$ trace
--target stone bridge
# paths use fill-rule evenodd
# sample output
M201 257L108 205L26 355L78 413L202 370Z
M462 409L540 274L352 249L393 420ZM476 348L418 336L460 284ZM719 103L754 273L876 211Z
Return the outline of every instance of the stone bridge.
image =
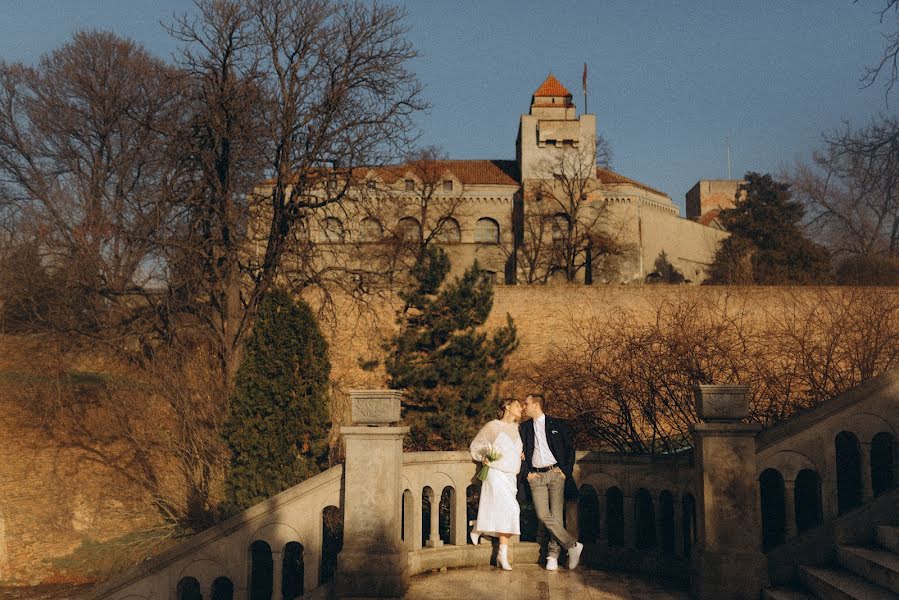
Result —
M895 489L899 419L899 370L868 382L780 426L763 432L758 424L745 423L747 389L737 386L704 386L696 392L699 421L692 429L694 449L670 457L578 452L574 475L581 488L580 499L566 508L566 525L586 546L583 558L586 570L554 584L572 592L574 586L603 577L622 587L626 598L628 581L640 583L639 574L681 578L697 598L758 598L763 587L806 582L805 566L833 562L842 544L870 544L877 525L899 525L899 500ZM341 429L346 446L346 462L245 511L96 590L90 598L125 600L180 600L250 598L402 597L412 576L438 569L466 567L501 582L501 573L483 570L495 558L492 544L471 545L468 535L476 488L475 465L466 452L401 452L407 428L399 425L401 393L381 390L352 391L353 425ZM549 590L544 571L528 567L541 559L535 531L523 529L522 540L512 540L516 572ZM476 580L461 572L417 578L411 597L441 597L435 591L442 580L453 592L476 596ZM632 581L602 574L590 568L637 574ZM343 536L335 536L325 522L338 522L342 513Z

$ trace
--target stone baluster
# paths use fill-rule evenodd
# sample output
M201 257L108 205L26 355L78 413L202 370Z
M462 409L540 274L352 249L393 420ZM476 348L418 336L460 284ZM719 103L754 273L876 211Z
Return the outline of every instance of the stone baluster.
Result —
M784 480L784 497L785 519L785 539L791 539L797 535L797 528L795 510L795 480Z
M273 549L272 554L273 567L272 574L272 600L282 600L283 596L282 586L283 584L283 553Z
M698 543L691 557L691 586L694 596L699 600L726 598L736 600L757 600L761 590L768 582L766 557L761 551L761 530L756 461L755 437L761 429L761 424L740 422L748 413L747 386L699 386L696 395L697 414L702 422L692 425L696 464Z
M336 598L359 597L402 597L408 587L409 577L408 550L400 541L401 520L399 496L402 492L402 443L410 428L394 425L400 421L402 392L393 390L350 390L352 421L353 425L342 427L341 432L345 446L344 482L344 545L338 557L335 579L335 594Z
M599 545L604 547L608 545L608 526L606 514L606 498L604 493L598 492L597 494L598 508L598 520L599 532L598 541Z
M430 497L430 531L426 546L430 548L438 548L444 546L439 534L440 498L437 489L432 487Z
M632 495L625 494L622 499L623 503L623 545L627 548L633 548L636 546L635 499Z
M860 442L860 472L862 487L862 503L869 503L873 498L873 487L871 473L871 443Z

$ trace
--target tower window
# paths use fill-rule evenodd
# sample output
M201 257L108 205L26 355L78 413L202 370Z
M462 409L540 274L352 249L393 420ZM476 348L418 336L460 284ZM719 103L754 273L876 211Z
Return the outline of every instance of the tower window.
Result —
M443 190L446 191L452 191L453 189L453 181L451 180L444 180L443 183Z
M550 139L546 140L546 145L553 146L557 145L556 144L556 140L554 139Z
M404 180L405 187L405 191L414 191L415 187L415 183L414 180L410 179L405 179L407 180Z

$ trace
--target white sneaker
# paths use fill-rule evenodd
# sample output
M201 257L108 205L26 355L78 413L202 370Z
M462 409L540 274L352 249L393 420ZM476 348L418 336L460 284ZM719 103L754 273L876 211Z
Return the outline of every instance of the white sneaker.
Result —
M582 550L583 550L583 543L577 542L572 548L568 549L568 567L570 571L576 568L579 562Z
M551 571L558 571L558 561L557 557L549 556L546 560L546 570Z

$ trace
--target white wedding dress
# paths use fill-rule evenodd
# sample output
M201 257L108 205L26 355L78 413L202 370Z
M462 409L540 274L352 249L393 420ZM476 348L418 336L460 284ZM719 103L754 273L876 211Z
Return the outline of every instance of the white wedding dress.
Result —
M491 445L502 457L491 462L486 481L482 482L477 518L471 535L520 534L520 511L517 499L517 476L520 470L522 446L517 423L506 423L500 420L493 420L482 428L470 445L470 451L473 458L481 464Z

